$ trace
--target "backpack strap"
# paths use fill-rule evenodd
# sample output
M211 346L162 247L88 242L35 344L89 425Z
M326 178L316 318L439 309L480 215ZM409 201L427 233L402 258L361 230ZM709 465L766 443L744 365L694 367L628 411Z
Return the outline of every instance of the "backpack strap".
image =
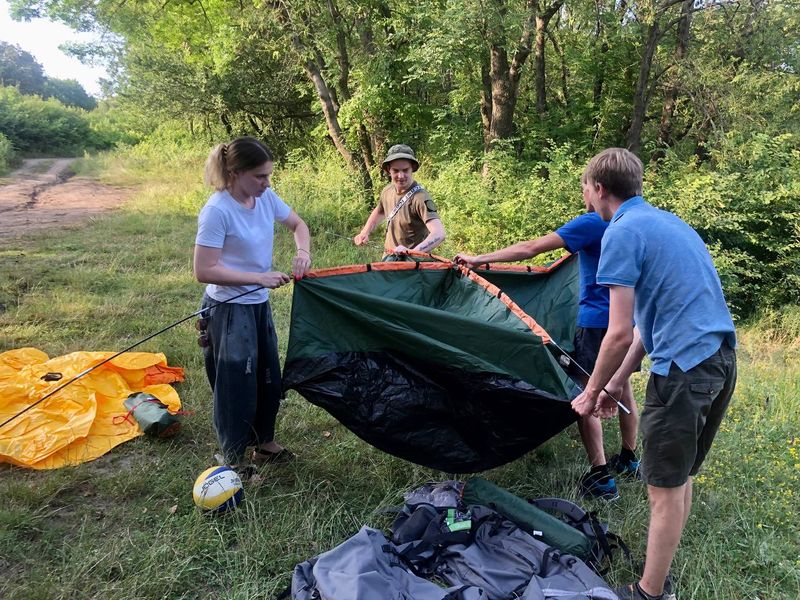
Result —
M614 550L620 550L628 563L632 565L633 561L631 553L628 547L622 539L614 533L606 532L605 539L608 549L604 551L608 564L605 568L601 567L601 563L604 557L599 557L599 562L591 561L596 571L599 575L603 576L609 572L613 564L613 554Z
M464 600L464 592L472 588L472 586L466 585L462 585L456 589L451 591L445 596L440 600Z
M573 522L580 522L586 517L587 512L576 504L565 499L554 497L547 497L528 501L533 505L543 510L550 511L565 515Z
M583 532L592 542L592 556L588 562L597 573L602 576L608 573L613 563L613 554L615 550L620 550L629 563L632 560L630 550L621 538L617 535L608 531L608 527L599 520L596 512L587 512L576 504L564 499L553 497L530 500L535 507L562 515L569 524Z
M560 558L560 550L550 545L543 553L538 576L542 578L546 578L552 561L558 562Z
M399 211L416 193L422 190L422 186L417 183L404 194L404 195L397 203L390 214L387 219L387 227Z

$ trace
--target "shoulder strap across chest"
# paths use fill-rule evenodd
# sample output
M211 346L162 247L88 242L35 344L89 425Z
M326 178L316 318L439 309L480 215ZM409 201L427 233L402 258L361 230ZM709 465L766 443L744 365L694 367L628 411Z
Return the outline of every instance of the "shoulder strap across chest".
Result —
M387 224L390 223L399 211L418 191L422 190L422 187L418 184L414 184L397 203L387 219Z

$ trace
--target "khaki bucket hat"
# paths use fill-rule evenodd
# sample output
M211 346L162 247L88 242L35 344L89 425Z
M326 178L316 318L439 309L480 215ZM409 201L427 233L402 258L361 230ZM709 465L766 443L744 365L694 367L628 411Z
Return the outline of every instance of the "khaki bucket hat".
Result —
M387 170L389 164L393 161L400 159L404 159L408 160L413 164L412 169L415 173L419 167L419 163L415 156L414 152L410 146L403 144L392 145L389 150L385 160L382 163L382 169Z

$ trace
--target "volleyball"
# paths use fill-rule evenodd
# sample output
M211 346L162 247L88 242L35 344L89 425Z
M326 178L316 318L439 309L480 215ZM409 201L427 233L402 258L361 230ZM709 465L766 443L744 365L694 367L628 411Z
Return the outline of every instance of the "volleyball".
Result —
M215 513L222 513L234 508L242 502L244 495L241 478L233 469L227 466L219 466L206 469L196 479L193 490L193 498L196 505L204 511Z

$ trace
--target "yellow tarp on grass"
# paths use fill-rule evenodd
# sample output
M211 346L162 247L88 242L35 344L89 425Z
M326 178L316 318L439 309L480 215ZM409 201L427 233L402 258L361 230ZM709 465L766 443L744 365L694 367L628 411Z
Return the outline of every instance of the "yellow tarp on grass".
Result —
M77 464L98 458L117 445L143 434L133 418L122 403L131 393L146 392L158 398L173 411L179 410L181 405L178 393L168 384L184 380L183 369L169 366L163 353L132 352L122 354L66 387L32 409L0 428L0 461L36 469L50 469ZM0 424L36 402L80 373L112 356L112 352L77 352L51 359L43 352L34 348L23 348L0 353ZM45 381L41 378L49 372L62 373L60 381Z

